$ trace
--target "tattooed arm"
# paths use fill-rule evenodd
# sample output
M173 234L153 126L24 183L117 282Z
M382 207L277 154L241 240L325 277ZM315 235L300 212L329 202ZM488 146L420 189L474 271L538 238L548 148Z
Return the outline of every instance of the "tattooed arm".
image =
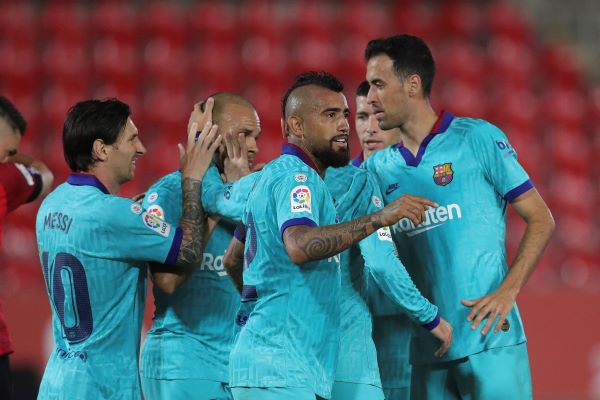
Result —
M409 218L415 225L419 225L423 220L423 214L427 207L436 206L434 202L417 196L403 195L379 211L345 223L320 227L311 227L303 225L292 226L286 229L283 234L284 245L293 264L302 264L306 262L331 257L347 249L383 226L388 226L403 218Z

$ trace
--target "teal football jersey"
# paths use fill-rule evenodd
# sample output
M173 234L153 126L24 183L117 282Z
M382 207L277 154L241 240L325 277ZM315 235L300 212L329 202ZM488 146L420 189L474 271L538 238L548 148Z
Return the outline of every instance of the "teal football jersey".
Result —
M39 391L39 399L75 398L80 399L141 399L138 369L139 347L146 292L146 270L148 260L174 265L181 242L181 230L149 214L138 204L126 198L110 195L106 188L93 175L71 174L67 180L46 197L37 214L36 233L43 272L51 305L54 340L54 348L47 365Z
M233 338L234 320L239 306L240 296L231 282L223 266L223 256L232 236L235 225L222 219L213 231L205 248L202 263L196 266L190 277L170 296L155 286L153 290L155 302L155 312L152 326L146 337L142 352L140 373L144 378L167 379L201 379L228 382L228 360ZM149 189L143 203L144 207L148 212L172 224L177 224L182 215L181 172L174 172L162 178Z
M453 344L445 357L438 359L433 354L439 343L429 333L417 331L411 350L411 363L424 364L460 358L488 349L521 343L526 340L520 316L516 305L509 314L503 330L496 334L481 335L479 330L472 331L466 318L470 310L459 302L463 299L475 299L497 290L507 272L505 249L505 213L507 203L534 186L516 158L516 153L501 130L483 120L453 117L450 113L443 113L430 134L423 141L415 157L401 143L378 152L365 161L364 166L376 176L386 203L406 193L423 196L438 203L439 207L427 210L423 224L415 226L407 219L402 219L392 227L392 233L401 259L419 289L440 308L440 314L454 326Z
M334 224L336 214L331 196L310 160L298 147L286 144L282 155L265 166L250 192L243 221L246 231L242 307L235 322L242 326L230 356L230 386L235 387L304 387L325 398L330 396L339 341L339 296L340 285L339 264L335 258L320 260L298 265L292 263L284 246L282 236L285 229L296 225L321 226Z
M437 314L437 308L421 295L397 257L389 228L384 227L349 249L340 254L341 286L340 302L341 310L341 338L336 373L336 381L371 384L381 386L378 369L376 352L372 337L371 314L366 303L367 291L365 272L372 277L389 297L390 301L409 314L418 322L424 324L433 321ZM325 182L333 197L340 222L347 222L379 210L383 207L382 196L374 180L367 171L349 165L341 168L329 168L326 173Z

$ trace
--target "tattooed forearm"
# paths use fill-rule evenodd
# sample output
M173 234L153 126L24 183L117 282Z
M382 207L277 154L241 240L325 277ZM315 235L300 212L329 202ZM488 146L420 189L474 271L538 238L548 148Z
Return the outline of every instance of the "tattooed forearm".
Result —
M184 266L188 266L196 264L201 261L203 253L205 214L200 200L200 196L202 181L189 178L182 179L183 210L180 222L180 227L183 233L182 241L177 258L177 265Z
M383 226L379 214L371 214L345 223L321 227L294 226L287 229L284 233L284 238L286 246L294 262L298 263L327 258L342 252Z
M234 285L240 294L241 294L243 286L243 267L244 247L244 243L238 240L234 237L230 243L225 253L223 260L223 265Z

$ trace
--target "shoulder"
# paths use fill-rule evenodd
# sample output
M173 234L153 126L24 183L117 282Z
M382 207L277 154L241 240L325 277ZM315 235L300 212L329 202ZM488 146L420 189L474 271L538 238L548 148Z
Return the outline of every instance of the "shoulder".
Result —
M391 145L384 149L376 152L371 155L368 159L364 161L361 168L371 171L380 169L394 164L398 159L398 149L397 145Z
M457 135L462 137L467 141L473 143L481 141L485 141L494 138L505 138L505 134L495 125L485 120L472 118L461 117L457 117L452 121L449 132L453 135Z
M148 189L147 194L151 194L153 191L164 190L168 190L174 188L181 188L181 171L175 171L162 177L158 180Z

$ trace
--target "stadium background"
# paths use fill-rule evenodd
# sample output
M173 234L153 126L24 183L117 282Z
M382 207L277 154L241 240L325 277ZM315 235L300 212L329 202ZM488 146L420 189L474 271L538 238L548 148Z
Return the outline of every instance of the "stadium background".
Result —
M364 76L363 50L369 39L404 32L420 35L431 45L438 68L432 99L436 111L443 108L460 115L485 118L502 127L556 217L557 229L548 251L519 299L528 337L536 399L600 399L600 219L596 211L600 205L598 177L600 173L600 91L599 80L600 2L595 0L563 1L558 0L496 1L334 1L278 1L250 0L230 2L142 2L0 1L0 93L12 99L30 123L21 150L43 159L54 171L57 185L67 177L60 137L66 110L80 99L92 97L116 97L132 105L133 119L149 152L138 162L137 177L123 188L121 195L128 196L144 191L155 179L177 167L176 143L183 140L188 116L194 102L217 90L228 90L244 94L255 103L262 123L259 160L266 161L277 156L282 142L279 129L280 97L296 73L311 69L331 71L344 81L349 102L353 108L355 88ZM0 294L16 349L12 361L17 373L18 398L27 399L35 390L49 350L49 307L36 251L34 225L38 202L19 209L7 219L0 268ZM514 255L524 224L509 211L507 246L510 255ZM360 148L353 133L352 154Z

